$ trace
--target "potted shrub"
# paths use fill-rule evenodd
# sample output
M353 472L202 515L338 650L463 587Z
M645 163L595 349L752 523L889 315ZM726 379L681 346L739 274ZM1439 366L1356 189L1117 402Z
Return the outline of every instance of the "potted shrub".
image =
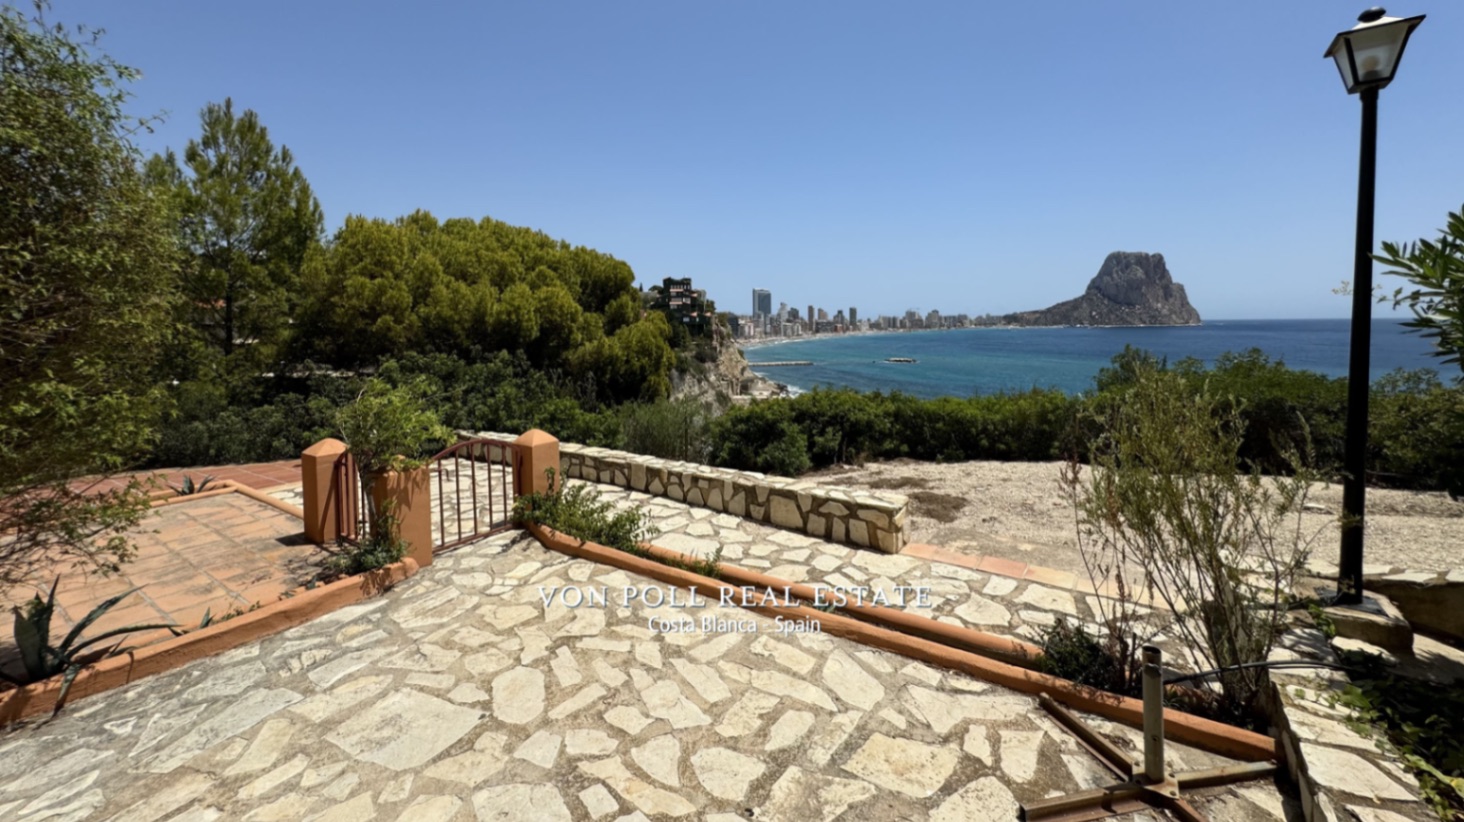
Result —
M442 423L436 412L425 405L426 386L420 381L398 386L373 377L358 396L338 411L337 424L355 462L367 510L368 533L355 551L345 555L337 570L347 573L359 573L399 560L410 549L402 535L399 514L416 499L427 505L428 486L425 454L429 448L450 438L453 432ZM414 535L423 545L413 545L420 565L430 564L431 542L430 534Z

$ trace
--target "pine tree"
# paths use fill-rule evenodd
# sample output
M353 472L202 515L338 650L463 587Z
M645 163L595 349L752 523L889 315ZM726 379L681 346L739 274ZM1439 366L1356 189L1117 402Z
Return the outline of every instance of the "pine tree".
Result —
M201 111L202 136L188 143L181 162L172 150L151 160L148 171L153 180L172 186L180 239L190 258L181 279L187 321L225 360L226 372L251 377L275 359L294 311L301 266L308 250L320 241L324 222L319 204L287 146L276 147L253 110L236 115L231 98L221 104L210 104Z

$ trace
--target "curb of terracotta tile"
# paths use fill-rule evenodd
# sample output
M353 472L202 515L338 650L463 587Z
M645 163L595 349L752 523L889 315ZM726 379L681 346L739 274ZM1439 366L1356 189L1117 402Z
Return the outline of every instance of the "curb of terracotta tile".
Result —
M818 623L823 632L979 678L1027 694L1047 693L1070 707L1135 727L1142 727L1142 701L1120 696L934 642L866 623L850 617L820 611L804 606L770 604L761 594L754 594L756 604L743 607L759 614ZM529 524L527 528L546 548L615 567L719 599L723 590L730 590L741 600L741 590L701 575L562 534L544 526ZM1164 709L1166 735L1171 739L1222 755L1248 761L1269 761L1277 758L1276 740L1267 736L1168 708Z
M165 672L202 658L214 655L285 630L377 595L414 575L418 570L417 563L408 557L398 563L311 589L223 622L162 642L104 659L85 669L77 676L67 696L67 703L125 685L147 676ZM61 684L60 677L53 678L0 693L0 727L24 718L56 710Z
M901 553L915 558L978 571L1021 581L1028 581L1085 595L1094 595L1109 599L1117 599L1113 592L1097 590L1091 581L1083 579L1071 572L1040 566L1035 566L1002 557L991 555L977 557L950 551L931 544L921 543L910 543ZM1159 597L1138 595L1134 601L1146 607L1168 610L1167 604ZM1050 580L1065 576L1073 578L1070 582L1058 583Z
M849 602L839 609L857 619L1027 668L1034 667L1044 654L1038 646L1013 638L999 636L965 627L948 624L930 618L906 613L893 608ZM758 589L787 590L792 596L804 601L815 601L816 593L812 586L788 581L723 562L719 563L720 578ZM651 555L663 561L685 565L696 562L698 558L650 544L644 544Z
M303 510L278 499L263 491L232 481L225 481L235 492L275 508L303 522L305 517Z
M156 492L149 505L154 508L195 501L219 496L230 493L237 493L270 506L304 522L304 511L262 491L243 485L231 480L223 480L208 490L187 495L183 495L169 489Z
M207 490L185 495L169 490L151 500L150 505L154 508L211 498L234 492L235 489L220 482L214 487Z

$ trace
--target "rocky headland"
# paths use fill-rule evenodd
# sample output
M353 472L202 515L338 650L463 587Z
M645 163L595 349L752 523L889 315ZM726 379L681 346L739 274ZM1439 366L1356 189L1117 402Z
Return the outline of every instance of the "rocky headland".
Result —
M1003 324L1026 326L1111 326L1198 325L1201 321L1199 313L1188 301L1184 287L1172 279L1162 255L1139 252L1112 252L1106 259L1097 275L1090 281L1084 294L1042 310L1013 313L1000 318Z

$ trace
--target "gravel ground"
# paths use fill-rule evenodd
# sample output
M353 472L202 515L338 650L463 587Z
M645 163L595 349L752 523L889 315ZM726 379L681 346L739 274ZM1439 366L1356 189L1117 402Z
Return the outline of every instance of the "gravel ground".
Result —
M1059 462L993 462L931 463L907 459L855 467L837 466L813 475L832 484L872 490L891 490L911 497L911 541L929 543L951 550L983 555L993 555L1084 574L1076 543L1073 511L1058 485ZM1446 494L1369 489L1367 499L1367 534L1364 557L1370 573L1376 566L1425 571L1444 571L1464 567L1464 502L1452 501ZM1307 533L1317 533L1312 550L1312 559L1336 564L1339 543L1336 515L1341 509L1341 485L1315 486L1308 502L1319 509L1303 517Z

